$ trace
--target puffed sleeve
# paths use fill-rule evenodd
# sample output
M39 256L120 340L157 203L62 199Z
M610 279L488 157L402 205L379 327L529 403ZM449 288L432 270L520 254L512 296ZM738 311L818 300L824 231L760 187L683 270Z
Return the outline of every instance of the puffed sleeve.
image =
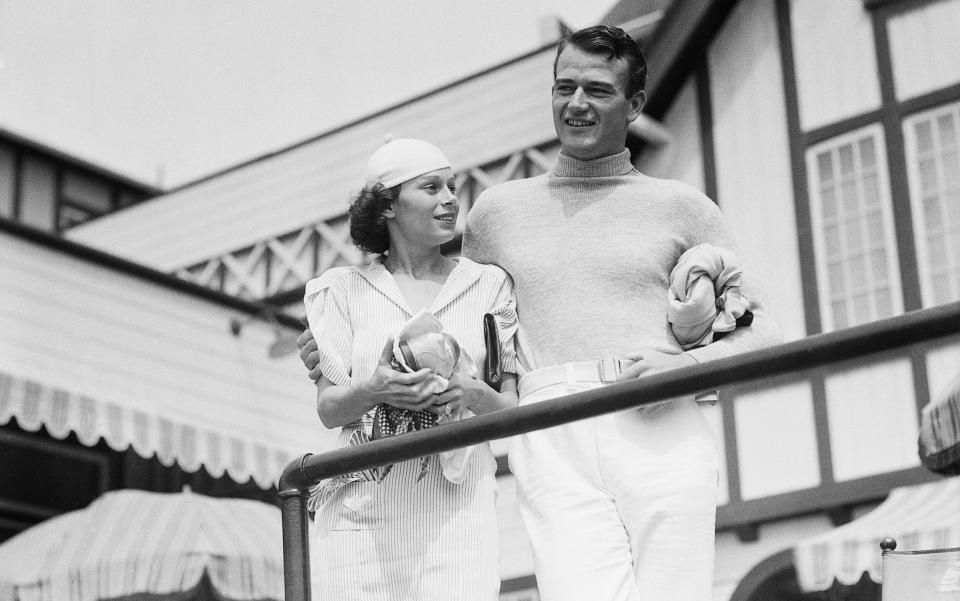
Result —
M349 385L351 381L351 364L353 336L346 293L347 272L342 267L326 271L320 276L309 281L306 286L304 301L309 328L317 343L319 354L319 366L324 377L337 385Z
M516 309L516 302L512 280L507 273L498 267L490 265L485 268L494 271L501 283L495 296L491 313L497 322L503 372L516 374L518 369L515 347L515 339L518 327L518 321Z

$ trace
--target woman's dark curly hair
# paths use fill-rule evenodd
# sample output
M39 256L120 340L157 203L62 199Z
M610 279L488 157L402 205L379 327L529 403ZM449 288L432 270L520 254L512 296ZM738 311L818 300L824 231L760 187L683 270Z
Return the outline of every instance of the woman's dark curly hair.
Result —
M389 235L386 224L387 220L383 214L398 197L400 189L399 185L387 189L381 183L369 183L362 188L353 199L348 212L351 238L356 246L363 251L381 254L388 250L390 243Z

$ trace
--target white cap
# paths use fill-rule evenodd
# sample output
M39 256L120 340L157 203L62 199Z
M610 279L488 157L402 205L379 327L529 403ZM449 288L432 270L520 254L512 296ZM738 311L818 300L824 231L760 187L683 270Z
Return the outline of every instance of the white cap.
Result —
M421 140L409 138L400 138L389 140L377 149L368 161L364 174L364 183L379 182L385 187L390 188L432 171L451 167L450 162L436 146Z

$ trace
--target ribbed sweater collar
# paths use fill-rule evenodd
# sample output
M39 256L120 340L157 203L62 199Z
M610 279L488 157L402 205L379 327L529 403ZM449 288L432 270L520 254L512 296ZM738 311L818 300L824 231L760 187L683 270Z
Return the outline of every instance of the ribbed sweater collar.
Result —
M557 163L551 172L558 177L580 177L584 178L620 176L631 172L634 168L630 159L630 152L625 148L621 153L592 160L580 160L561 153L559 154Z

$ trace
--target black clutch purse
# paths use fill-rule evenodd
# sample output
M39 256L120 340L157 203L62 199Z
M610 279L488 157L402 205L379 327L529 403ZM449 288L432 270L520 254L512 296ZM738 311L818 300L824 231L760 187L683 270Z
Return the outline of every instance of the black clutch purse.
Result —
M499 392L501 388L503 377L503 371L500 353L500 344L497 326L494 316L486 312L483 317L484 342L486 349L486 356L483 367L483 380L496 391Z

